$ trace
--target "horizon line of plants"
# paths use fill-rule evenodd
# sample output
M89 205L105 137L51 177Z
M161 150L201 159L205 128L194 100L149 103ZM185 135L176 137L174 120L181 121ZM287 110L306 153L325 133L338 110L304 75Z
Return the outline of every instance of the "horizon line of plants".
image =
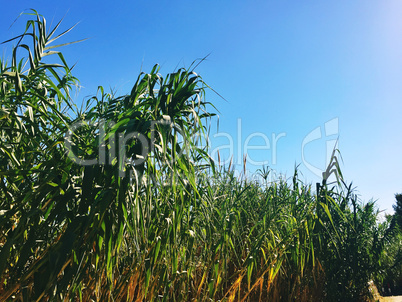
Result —
M14 41L11 62L0 61L0 301L341 301L363 301L369 297L369 279L381 282L391 274L398 277L401 237L397 224L391 218L379 225L374 202L360 203L353 193L352 186L344 183L334 154L327 174L334 168L340 179L332 188L326 182L328 174L316 191L299 179L297 168L291 181L279 179L275 182L268 182L269 169L260 169L263 184L236 177L232 169L214 165L206 147L201 147L193 138L208 131L215 107L205 100L205 91L210 88L193 69L180 69L163 77L157 65L148 73L141 73L128 95L116 96L99 87L98 94L88 99L79 110L69 96L78 82L58 48L73 43L51 44L73 28L56 35L60 22L49 31L44 17L33 10L24 33L5 42ZM80 165L72 159L72 152L77 159L93 159L109 164ZM123 139L125 144L116 144L112 138ZM147 140L146 147L134 132ZM47 63L51 58L58 58L58 63ZM70 148L66 151L66 138Z

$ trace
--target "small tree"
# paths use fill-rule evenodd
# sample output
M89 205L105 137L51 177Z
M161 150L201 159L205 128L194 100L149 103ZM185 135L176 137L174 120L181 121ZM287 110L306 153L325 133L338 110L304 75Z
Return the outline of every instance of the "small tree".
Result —
M396 194L395 196L396 200L396 204L393 206L394 212L395 210L394 218L396 223L399 227L400 230L402 230L402 194Z

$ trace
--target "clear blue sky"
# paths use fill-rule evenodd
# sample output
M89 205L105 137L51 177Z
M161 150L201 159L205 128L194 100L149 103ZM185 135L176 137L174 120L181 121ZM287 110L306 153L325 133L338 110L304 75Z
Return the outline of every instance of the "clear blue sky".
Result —
M279 174L292 175L295 164L300 164L301 178L308 183L314 183L321 180L312 172L325 169L327 148L339 135L339 146L343 159L342 169L346 180L353 183L362 200L378 199L378 208L391 212L395 193L402 193L402 17L402 1L396 1L204 1L3 1L0 16L0 41L21 33L24 19L9 27L23 9L34 8L54 24L65 15L63 30L79 21L80 25L66 37L66 41L87 38L92 39L63 49L69 63L76 63L75 74L83 86L77 98L78 103L85 97L94 94L98 85L118 89L119 93L127 93L141 70L149 71L156 62L162 65L161 74L169 73L177 67L189 66L194 60L211 54L196 70L204 80L224 97L227 102L211 92L206 96L220 110L219 131L233 137L234 161L243 156L244 144L267 147L260 150L247 150L251 161L269 161L268 165ZM230 144L229 139L225 135L211 139L213 148ZM249 163L248 167L251 172L260 167ZM302 141L308 142L304 149L304 162L302 158ZM332 120L327 126L329 136L325 137L325 124ZM239 119L241 119L241 138L238 134ZM228 148L221 155L229 157ZM312 137L321 132L322 138ZM275 149L273 135L277 137Z

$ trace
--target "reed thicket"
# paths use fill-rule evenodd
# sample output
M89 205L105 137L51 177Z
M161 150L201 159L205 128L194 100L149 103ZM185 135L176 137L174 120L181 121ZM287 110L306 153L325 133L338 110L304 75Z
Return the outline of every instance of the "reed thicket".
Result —
M342 181L332 187L323 182L317 191L300 180L296 169L293 178L267 182L268 170L261 170L261 181L257 182L236 176L231 167L222 167L211 160L205 147L200 147L195 138L208 131L208 121L213 116L214 106L205 101L205 91L209 88L193 70L180 69L163 77L157 65L148 73L142 73L128 95L116 96L99 88L98 94L85 102L79 110L71 100L70 93L77 81L59 49L62 45L51 44L66 32L55 35L60 23L52 30L47 29L45 19L33 11L24 33L14 39L11 62L1 61L0 68L0 301L315 301L360 301L368 297L368 280L381 277L381 259L388 259L385 254L388 240L395 232L376 222L377 214L373 201L363 205ZM52 57L57 63L48 63Z

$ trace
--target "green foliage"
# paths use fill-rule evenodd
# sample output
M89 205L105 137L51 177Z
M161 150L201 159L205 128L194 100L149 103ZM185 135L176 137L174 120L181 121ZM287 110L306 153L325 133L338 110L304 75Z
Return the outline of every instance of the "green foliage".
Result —
M393 208L394 208L395 213L394 216L395 222L399 227L400 230L402 230L402 194L397 194L395 195L396 201L396 203Z
M202 167L190 164L192 160L200 162L207 154L195 145L192 138L195 133L201 133L206 129L200 121L212 115L204 111L206 104L203 100L203 81L195 73L181 69L163 79L158 73L157 65L149 74L141 74L129 95L116 98L100 89L100 95L89 100L84 111L75 110L68 93L76 81L61 53L53 50L65 45L48 46L63 34L52 38L60 23L48 33L45 19L34 12L36 19L28 21L25 34L14 38L19 41L13 49L13 58L10 66L1 63L1 141L0 146L2 167L1 174L1 233L0 272L4 289L1 297L5 299L17 291L26 299L33 300L56 295L82 292L83 277L96 276L101 279L106 276L107 288L113 289L115 280L115 268L119 262L120 251L127 236L127 231L140 230L144 233L143 217L137 216L140 220L130 221L130 216L143 210L137 202L138 195L142 193L141 179L144 171L172 174L180 168L183 173L175 180L183 184L186 180L193 187L195 171ZM42 57L57 54L62 64L42 64ZM28 52L28 68L24 69L26 62L18 57L20 49ZM88 156L102 165L81 165ZM33 42L31 46L22 43L30 36ZM69 146L67 154L64 145ZM135 164L140 157L141 164Z
M395 215L387 215L385 221L380 224L379 228L382 235L383 247L381 251L378 274L375 277L376 284L379 289L384 288L386 294L388 291L388 285L390 285L393 293L402 291L402 231L399 221L401 218L401 214L402 194L396 194L396 204L394 205Z
M393 246L388 244L388 226L377 224L374 203L360 204L344 184L335 154L317 194L299 180L297 168L291 181L281 179L268 183L269 168L261 171L264 184L237 177L230 168L215 167L205 148L198 146L199 137L206 133L212 105L205 101L206 84L191 70L180 69L162 78L157 65L148 73L141 73L129 94L117 97L100 87L97 95L86 101L82 109L78 110L70 99L70 92L77 82L58 48L65 45L50 46L63 33L54 37L57 27L47 32L45 19L33 11L34 19L28 21L25 33L15 38L11 65L1 61L0 80L0 270L0 300L37 301L81 300L110 301L336 301L340 300L358 301L367 295L367 283L385 261L384 254L395 254ZM336 170L338 185L328 189L327 178ZM45 56L59 59L57 64L43 63ZM19 51L26 51L28 59L20 59Z

